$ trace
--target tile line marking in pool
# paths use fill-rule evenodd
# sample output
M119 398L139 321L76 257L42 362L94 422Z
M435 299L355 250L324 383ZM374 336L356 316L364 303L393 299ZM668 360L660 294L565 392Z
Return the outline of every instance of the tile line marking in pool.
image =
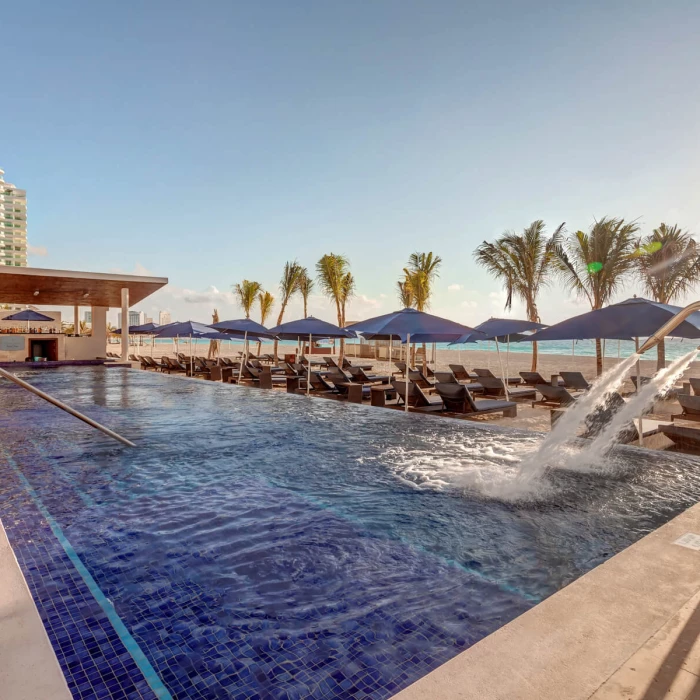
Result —
M34 489L13 458L4 447L0 446L3 455L17 476L31 498L48 523L50 528L97 602L106 614L115 631L143 674L145 679L157 697L163 700L173 700L172 696L136 641L126 627L113 606L101 590L64 534L60 526L49 513L38 494Z

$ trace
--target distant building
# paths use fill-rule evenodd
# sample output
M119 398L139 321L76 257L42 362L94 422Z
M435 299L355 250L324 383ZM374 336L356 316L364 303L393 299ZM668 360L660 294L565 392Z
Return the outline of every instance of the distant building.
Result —
M0 168L0 265L27 267L27 230L26 191L17 188L12 184L4 181L4 171Z
M84 314L84 322L87 324L92 324L92 311L85 311Z
M129 310L129 327L142 325L146 322L144 320L145 316L144 312ZM117 323L118 328L122 328L122 315L119 311Z
M151 317L146 316L144 322L146 324L154 323L153 322L153 318Z
M159 325L167 325L167 324L171 323L171 313L168 311L161 311L159 314Z

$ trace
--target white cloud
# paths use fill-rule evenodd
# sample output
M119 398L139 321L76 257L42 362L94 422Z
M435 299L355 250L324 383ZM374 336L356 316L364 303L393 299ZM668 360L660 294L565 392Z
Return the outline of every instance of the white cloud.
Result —
M29 255L34 256L39 256L43 257L48 255L47 248L43 246L34 246L30 244L27 247L27 251Z
M473 309L478 308L479 305L477 301L472 300L469 300L461 302L460 306L463 308Z
M451 284L447 287L448 291L459 291L463 289L463 285L455 283Z
M210 303L225 303L234 304L237 300L232 292L225 292L218 290L215 286L211 285L205 290L200 292L188 289L182 289L179 293L175 292L175 296L180 296L184 302L189 304Z

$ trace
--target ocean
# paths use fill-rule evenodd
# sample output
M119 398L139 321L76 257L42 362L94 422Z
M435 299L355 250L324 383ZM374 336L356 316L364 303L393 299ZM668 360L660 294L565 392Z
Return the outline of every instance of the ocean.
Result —
M572 341L543 341L538 344L538 352L542 354L568 356L574 354L578 356L595 356L595 342L591 340ZM666 360L673 360L681 357L698 344L696 340L666 338ZM611 341L605 341L605 356L611 358L624 358L634 353L635 346L633 341ZM479 342L460 345L450 345L446 343L436 343L436 349L465 350L478 350L496 352L495 341L481 341ZM510 352L530 354L532 350L530 342L510 343ZM174 348L174 339L155 339L156 346L160 349L166 346ZM191 342L197 347L208 347L210 341L205 339L196 339ZM184 338L179 341L180 351L186 353L190 340ZM142 335L142 347L147 348L151 346L151 338ZM656 359L656 348L644 354L644 359ZM242 341L226 341L223 350L226 351L226 345L242 347ZM296 343L280 342L279 347L291 349L296 347ZM272 341L262 341L263 352L272 345ZM256 343L250 342L250 348L255 351ZM505 345L501 345L501 350L506 350ZM328 352L332 351L331 345Z

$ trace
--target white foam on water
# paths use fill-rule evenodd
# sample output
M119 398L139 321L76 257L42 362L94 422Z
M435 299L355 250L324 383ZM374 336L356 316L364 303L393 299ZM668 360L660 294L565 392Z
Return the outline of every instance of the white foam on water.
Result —
M524 437L516 441L502 439L502 435L483 432L475 435L464 435L464 441L456 444L439 438L422 450L411 448L392 448L383 456L397 478L413 487L423 490L465 490L499 500L530 500L543 498L550 492L545 484L520 484L515 488L515 480L524 453L537 449L539 439L535 435L531 438Z
M597 409L605 405L610 394L620 388L630 370L640 357L634 354L608 370L596 380L585 394L577 398L576 402L565 410L541 445L540 449L522 461L517 478L522 483L539 480L548 469L561 463L562 457L567 455L567 451L571 449L570 444L588 415Z
M676 360L667 368L661 370L613 415L612 419L588 446L586 450L581 451L577 459L569 464L568 468L574 470L581 470L587 467L592 471L604 472L609 471L608 464L615 464L609 458L611 451L618 442L620 433L634 420L638 418L653 402L657 395L663 394L673 387L676 381L685 371L698 354L698 349L694 349L684 356Z

